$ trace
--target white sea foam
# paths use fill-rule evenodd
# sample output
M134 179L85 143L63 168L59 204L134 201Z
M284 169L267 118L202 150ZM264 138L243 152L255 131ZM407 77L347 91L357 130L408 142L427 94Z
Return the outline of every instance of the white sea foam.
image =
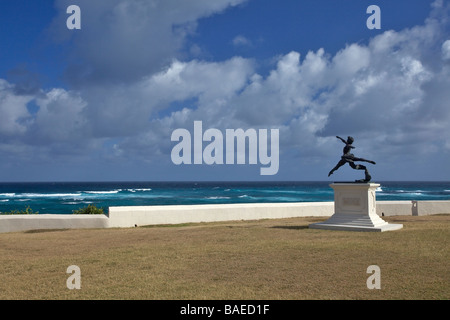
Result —
M153 189L149 188L135 188L133 189L127 189L127 191L131 192L135 192L139 191L143 192L147 191L151 191Z
M242 198L255 199L255 197L245 194L244 195L238 196L238 198Z
M118 190L104 191L84 191L84 193L91 194L116 194L122 190L120 189L116 189Z
M2 193L1 192L0 197L13 197L17 194L13 193Z
M90 204L94 202L88 201L73 201L71 202L63 202L62 204L69 205L73 205L86 204Z
M212 196L205 198L208 199L215 200L220 199L230 199L230 197L222 196Z
M49 194L43 193L45 194L39 193L23 193L21 194L16 194L16 197L27 198L34 198L45 197L43 198L50 197L74 197L81 196L81 194L79 193L61 193Z
M4 200L0 200L0 202L8 202L10 200L8 199Z

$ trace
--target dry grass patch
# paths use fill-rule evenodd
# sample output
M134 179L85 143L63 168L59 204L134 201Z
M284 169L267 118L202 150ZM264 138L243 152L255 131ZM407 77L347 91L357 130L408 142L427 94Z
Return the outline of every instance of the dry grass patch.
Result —
M436 215L423 217L384 217L388 222L405 224L402 230L379 233L372 233L308 229L309 224L325 220L321 218L303 218L199 224L166 227L162 226L125 229L75 230L55 230L44 232L0 234L0 299L446 299L450 299L448 263L449 259L450 215ZM66 268L74 264L81 268L82 290L68 290ZM365 283L369 276L366 272L368 265L378 265L381 269L381 290L369 290Z

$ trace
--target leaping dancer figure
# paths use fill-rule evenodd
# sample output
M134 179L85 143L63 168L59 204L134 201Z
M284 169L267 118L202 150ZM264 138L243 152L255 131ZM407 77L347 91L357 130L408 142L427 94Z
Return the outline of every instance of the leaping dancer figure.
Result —
M362 158L355 157L352 153L350 153L351 149L356 148L352 144L354 141L353 137L348 137L347 141L337 135L336 138L340 139L345 145L341 159L335 167L329 172L328 176L332 175L336 170L347 163L354 169L359 170L365 170L365 179L357 180L355 182L369 182L371 179L371 177L365 165L355 164L355 161L367 162L373 164L377 164L373 161Z

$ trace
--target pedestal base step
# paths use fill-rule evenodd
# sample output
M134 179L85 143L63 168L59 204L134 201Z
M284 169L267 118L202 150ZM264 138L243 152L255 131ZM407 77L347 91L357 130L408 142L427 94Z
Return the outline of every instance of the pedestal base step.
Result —
M372 226L352 224L337 224L329 223L326 221L321 223L317 223L309 225L309 228L316 229L336 230L349 231L359 231L376 232L380 232L398 230L403 228L403 224L391 224L387 223L382 225L376 226Z
M361 231L368 231L379 232L397 230L402 228L404 226L401 224L390 224L382 219L376 214L359 215L347 214L342 214L336 213L326 221L319 223L312 224L308 227L319 229L338 230Z

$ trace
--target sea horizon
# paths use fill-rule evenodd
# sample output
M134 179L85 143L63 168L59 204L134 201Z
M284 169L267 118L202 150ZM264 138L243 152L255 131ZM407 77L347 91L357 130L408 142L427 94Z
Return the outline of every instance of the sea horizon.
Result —
M32 211L41 214L71 214L75 210L92 205L104 209L106 214L110 206L141 206L211 204L254 203L311 202L325 202L334 200L334 194L332 189L329 185L335 181L75 181L69 182L0 182L0 212L5 213L15 210L24 210L29 207ZM377 200L450 200L450 181L372 181L381 184L376 193Z

